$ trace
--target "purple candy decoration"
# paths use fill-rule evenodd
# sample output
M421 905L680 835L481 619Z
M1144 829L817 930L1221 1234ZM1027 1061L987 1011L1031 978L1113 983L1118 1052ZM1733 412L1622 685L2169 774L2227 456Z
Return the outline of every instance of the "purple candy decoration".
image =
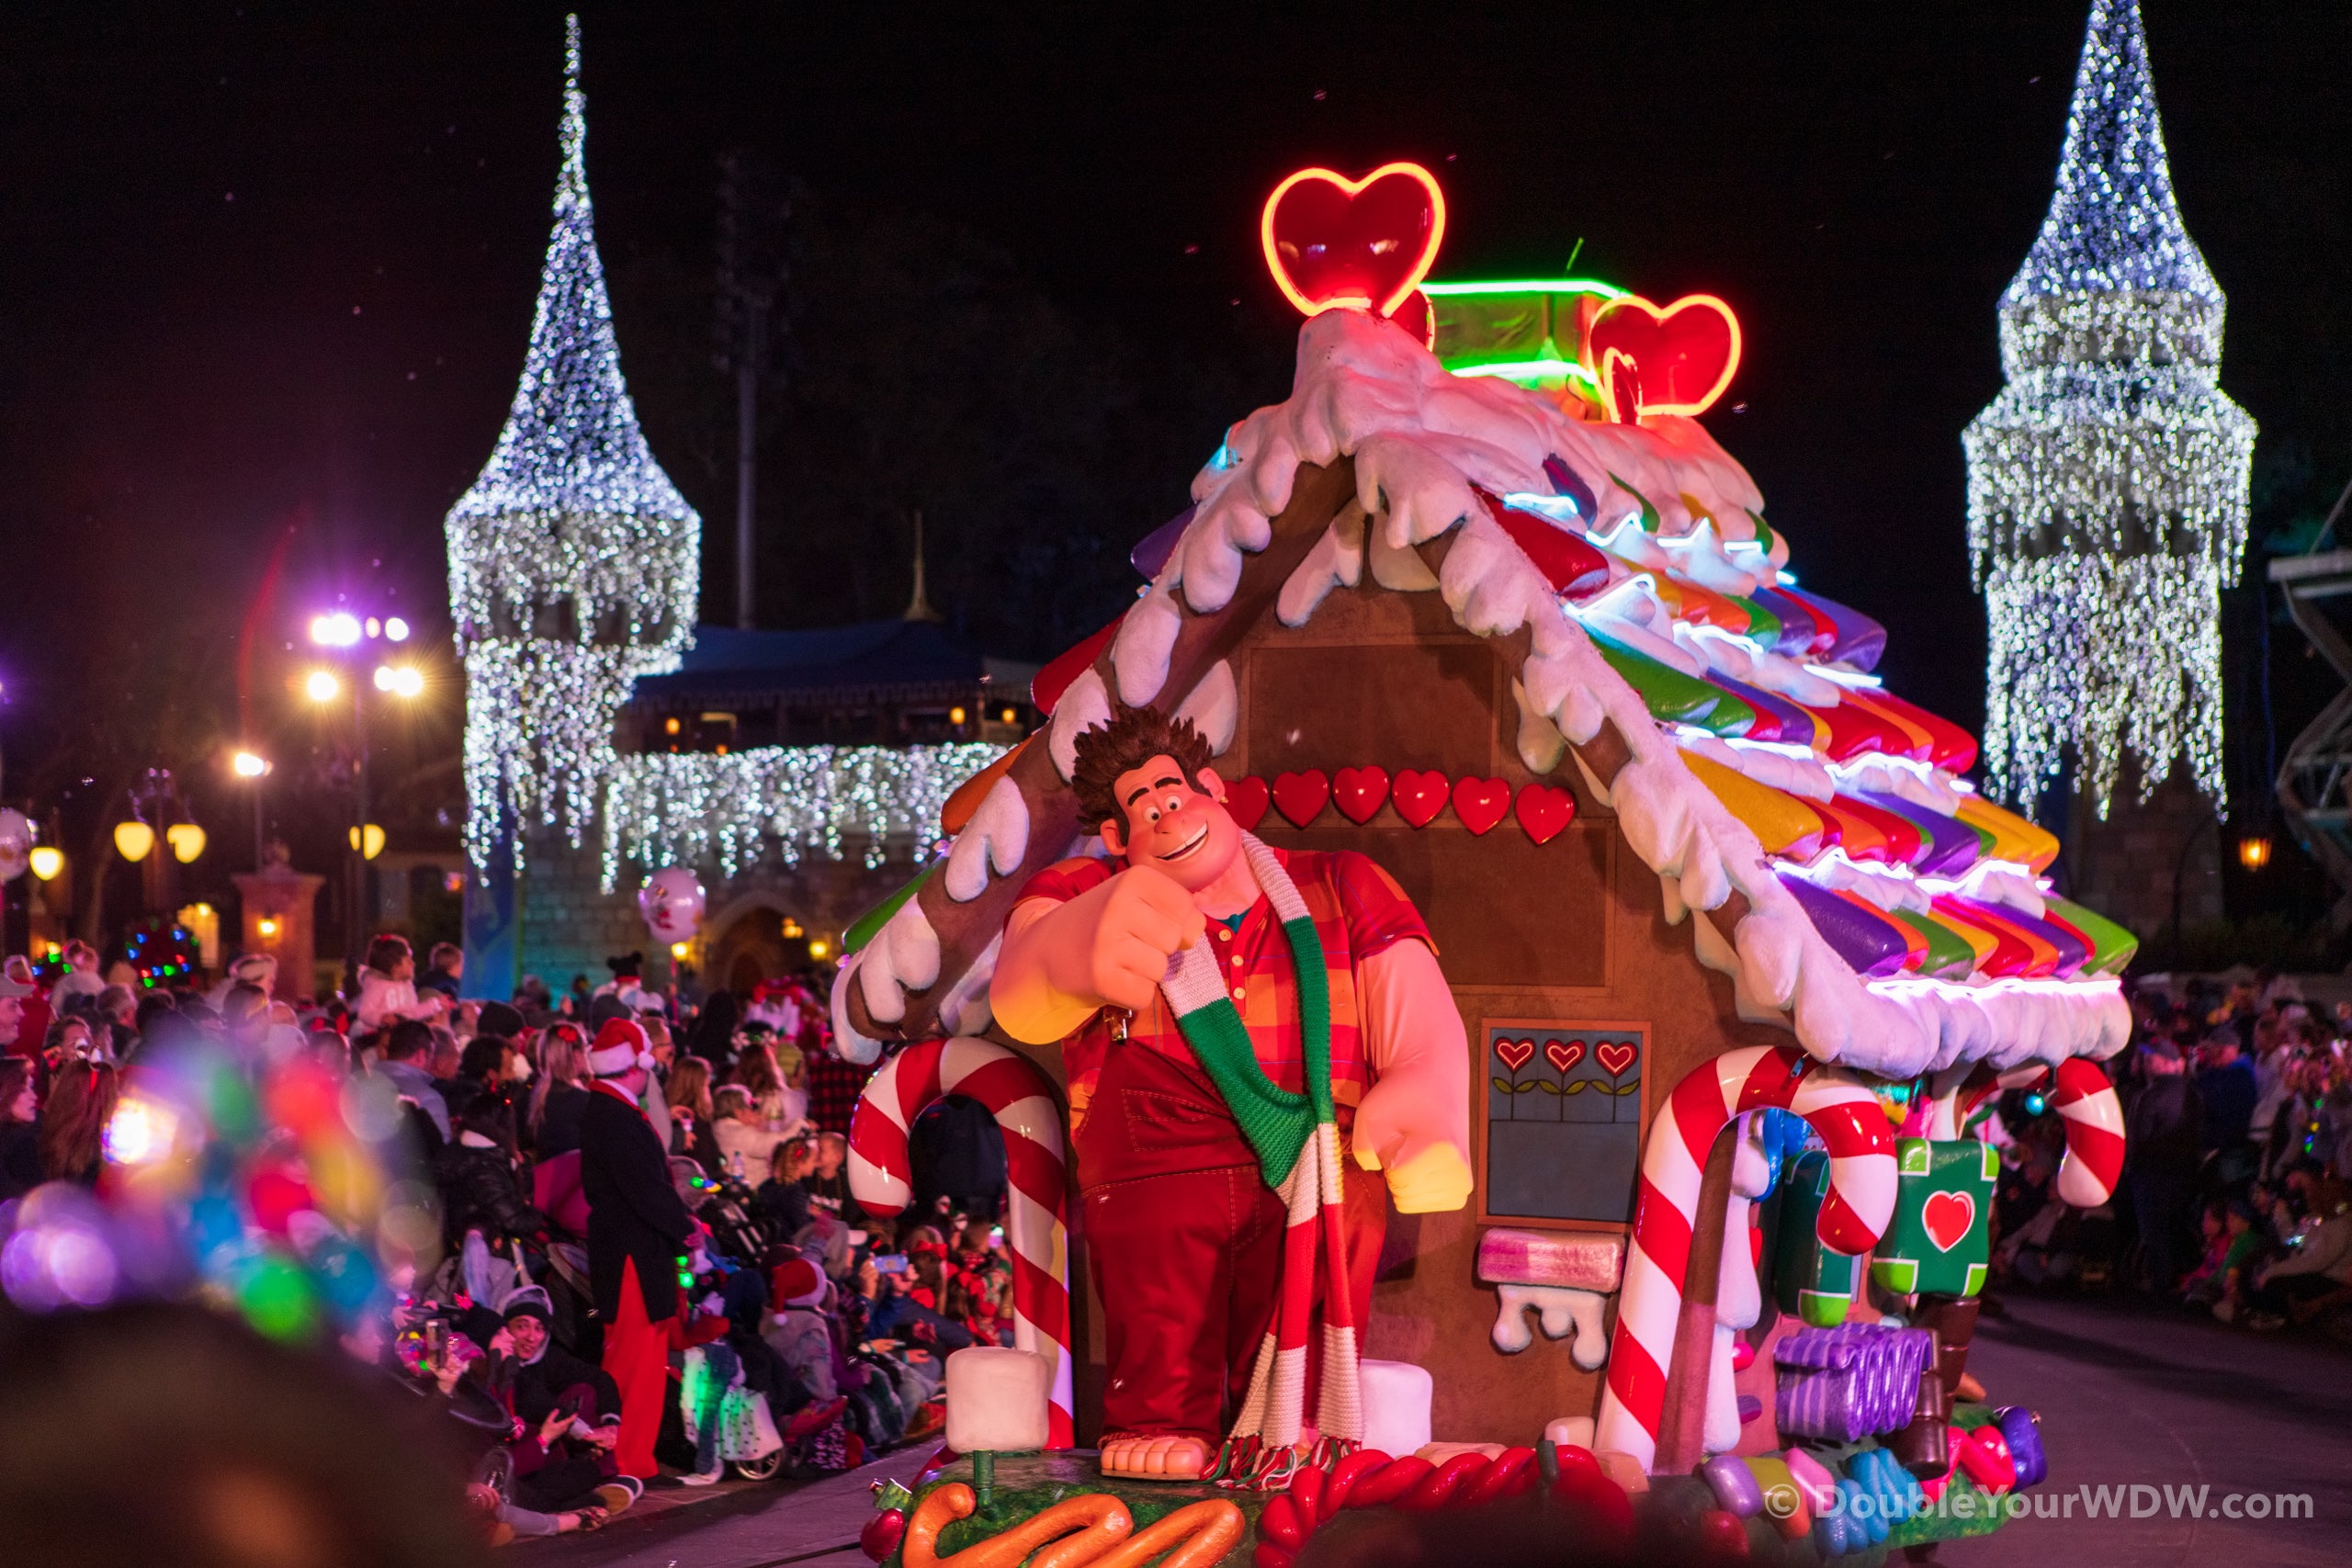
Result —
M1887 634L1883 625L1857 610L1796 588L1787 586L1780 590L1815 612L1816 618L1828 620L1837 634L1831 648L1820 657L1826 661L1843 661L1864 672L1873 670L1883 654Z
M1893 923L1785 871L1775 872L1822 938L1859 975L1868 979L1899 973L1909 952L1908 942Z
M1196 506L1188 506L1182 513L1155 529L1134 547L1130 555L1131 565L1147 581L1155 580L1172 553L1183 532L1192 521L1197 510Z
M1963 823L1898 797L1883 793L1864 792L1858 798L1900 815L1920 829L1931 840L1925 857L1913 867L1917 875L1955 876L1969 869L1981 855L1982 840L1973 829Z
M1755 1395L1741 1394L1736 1397L1736 1405L1739 1421L1744 1425L1760 1418L1763 1409L1762 1401Z
M1783 697L1713 671L1705 678L1747 702L1759 716L1758 726L1750 729L1745 739L1791 743L1810 746L1815 733L1814 721L1796 705Z
M1558 455L1547 455L1541 466L1555 492L1574 502L1578 516L1589 526L1597 521L1599 510L1598 502L1589 488Z
M2062 926L2004 906L2001 912L2004 918L2049 942L2058 950L2058 959L2053 973L2060 977L2072 977L2089 958L2089 951L2084 942Z
M1781 620L1781 631L1772 651L1792 658L1804 659L1826 624L1825 619L1786 592L1771 587L1759 587L1752 592L1751 598L1761 603Z
M1911 1419L1917 1403L1917 1385L1931 1348L1932 1337L1926 1330L1888 1328L1874 1325L1848 1325L1834 1328L1806 1328L1788 1336L1775 1344L1777 1426L1782 1436L1804 1436L1845 1444L1903 1427Z

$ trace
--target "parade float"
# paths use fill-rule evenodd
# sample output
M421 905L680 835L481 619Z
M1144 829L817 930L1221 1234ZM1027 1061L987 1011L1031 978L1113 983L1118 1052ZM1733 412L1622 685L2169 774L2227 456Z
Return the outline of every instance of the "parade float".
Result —
M1193 506L1136 547L1139 598L1118 620L1044 669L1032 694L1046 724L948 800L942 858L853 931L832 1003L842 1048L881 1065L856 1114L851 1172L861 1202L888 1215L910 1200L910 1128L943 1095L978 1100L1005 1129L1017 1297L1015 1346L950 1358L950 1459L882 1499L868 1550L909 1565L1238 1562L1284 1568L1318 1537L1424 1510L1563 1509L1600 1546L1640 1531L1785 1562L1866 1556L1995 1528L2046 1468L2030 1411L1977 1398L1966 1355L1987 1266L1994 1151L1970 1134L1999 1089L2038 1085L2066 1126L2065 1199L2104 1202L2120 1173L2121 1117L2099 1061L2125 1043L2127 932L2048 890L2055 839L1973 789L1973 738L1883 685L1882 626L1804 587L1752 480L1698 421L1736 375L1740 326L1717 298L1655 302L1595 280L1428 283L1444 227L1442 192L1424 169L1395 164L1359 178L1306 170L1269 197L1261 234L1276 281L1304 313L1292 396L1239 422L1193 483ZM1211 1269L1193 1302L1138 1289L1154 1264L1107 1204L1218 1139L1239 1148L1285 1236L1274 1305ZM1220 832L1238 845L1272 914L1207 914L1144 953L1158 990L1114 1007L1115 965L1117 888L1159 887ZM1206 1309L1263 1348L1236 1357L1218 1432L1139 1422L1136 1345ZM1423 967L1418 1001L1363 936L1369 897ZM1170 1053L1213 1084L1230 1118L1154 1084ZM1146 839L1160 811L1209 822L1164 855ZM1370 864L1341 923L1316 891ZM1103 758L1136 724L1161 726L1123 761ZM1414 1013L1438 969L1445 1018Z

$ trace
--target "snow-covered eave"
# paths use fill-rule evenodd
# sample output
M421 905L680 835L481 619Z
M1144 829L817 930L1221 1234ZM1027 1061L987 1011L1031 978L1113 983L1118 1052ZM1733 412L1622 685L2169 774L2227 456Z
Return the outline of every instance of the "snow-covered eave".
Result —
M1660 439L1649 430L1572 423L1521 389L1450 377L1401 333L1363 316L1331 311L1303 330L1295 396L1246 420L1227 437L1226 460L1195 481L1196 514L1148 594L1126 617L1109 654L1119 698L1131 705L1154 700L1166 682L1166 655L1185 615L1223 611L1252 554L1263 548L1299 466L1352 459L1357 505L1342 513L1283 586L1279 614L1284 625L1304 626L1332 587L1358 584L1367 558L1375 581L1395 591L1439 590L1460 626L1489 639L1529 636L1514 674L1521 761L1538 774L1558 767L1567 748L1591 793L1614 810L1628 845L1659 875L1671 921L1692 910L1730 917L1728 940L1713 917L1692 922L1696 957L1731 977L1742 1016L1791 1028L1811 1055L1896 1077L1982 1059L2001 1066L2120 1050L2128 1033L2128 1010L2114 980L1864 980L1825 942L1775 874L1757 840L1692 773L1638 694L1607 665L1544 579L1478 502L1473 491L1548 490L1543 459L1554 457L1590 481L1589 469L1673 495L1732 494L1747 477L1710 442ZM1595 764L1605 724L1624 752L1605 778Z

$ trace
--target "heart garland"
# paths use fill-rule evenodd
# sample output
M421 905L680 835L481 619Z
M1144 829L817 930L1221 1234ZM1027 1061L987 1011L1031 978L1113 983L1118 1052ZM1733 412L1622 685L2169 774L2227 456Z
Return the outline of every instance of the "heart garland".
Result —
M1335 776L1332 788L1333 797L1342 814L1359 825L1365 824L1379 809L1390 794L1390 778L1385 770L1378 765L1340 768Z
M1442 811L1449 797L1451 785L1447 776L1439 771L1405 769L1396 774L1391 793L1397 814L1415 829L1423 828Z
M1454 782L1452 801L1456 816L1474 835L1483 835L1496 826L1510 807L1512 796L1509 784L1500 778L1482 779L1465 776Z
M1566 828L1576 816L1574 797L1563 787L1531 782L1521 788L1516 798L1515 814L1531 840L1538 845L1548 842Z
M1227 783L1227 807L1236 823L1245 831L1253 831L1265 816L1271 799L1269 788L1262 779L1246 775Z
M1330 799L1331 788L1329 778L1319 769L1310 769L1301 773L1284 773L1278 775L1272 785L1272 797L1275 808L1295 827L1305 828L1320 814Z

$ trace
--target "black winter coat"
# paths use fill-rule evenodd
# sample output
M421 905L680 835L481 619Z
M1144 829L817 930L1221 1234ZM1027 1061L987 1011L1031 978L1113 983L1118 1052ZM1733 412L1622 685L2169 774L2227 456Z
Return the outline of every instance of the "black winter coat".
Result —
M677 1307L676 1262L692 1230L693 1220L672 1183L664 1144L635 1105L602 1092L593 1092L581 1116L581 1175L583 1195L589 1206L588 1241L591 1278L597 1309L608 1324L617 1319L625 1265L634 1261L647 1316L655 1322L670 1315Z
M435 1175L444 1207L446 1238L454 1250L469 1228L480 1228L492 1244L506 1236L532 1236L548 1229L548 1221L523 1197L514 1168L503 1149L472 1147L459 1141L445 1145L434 1158Z

